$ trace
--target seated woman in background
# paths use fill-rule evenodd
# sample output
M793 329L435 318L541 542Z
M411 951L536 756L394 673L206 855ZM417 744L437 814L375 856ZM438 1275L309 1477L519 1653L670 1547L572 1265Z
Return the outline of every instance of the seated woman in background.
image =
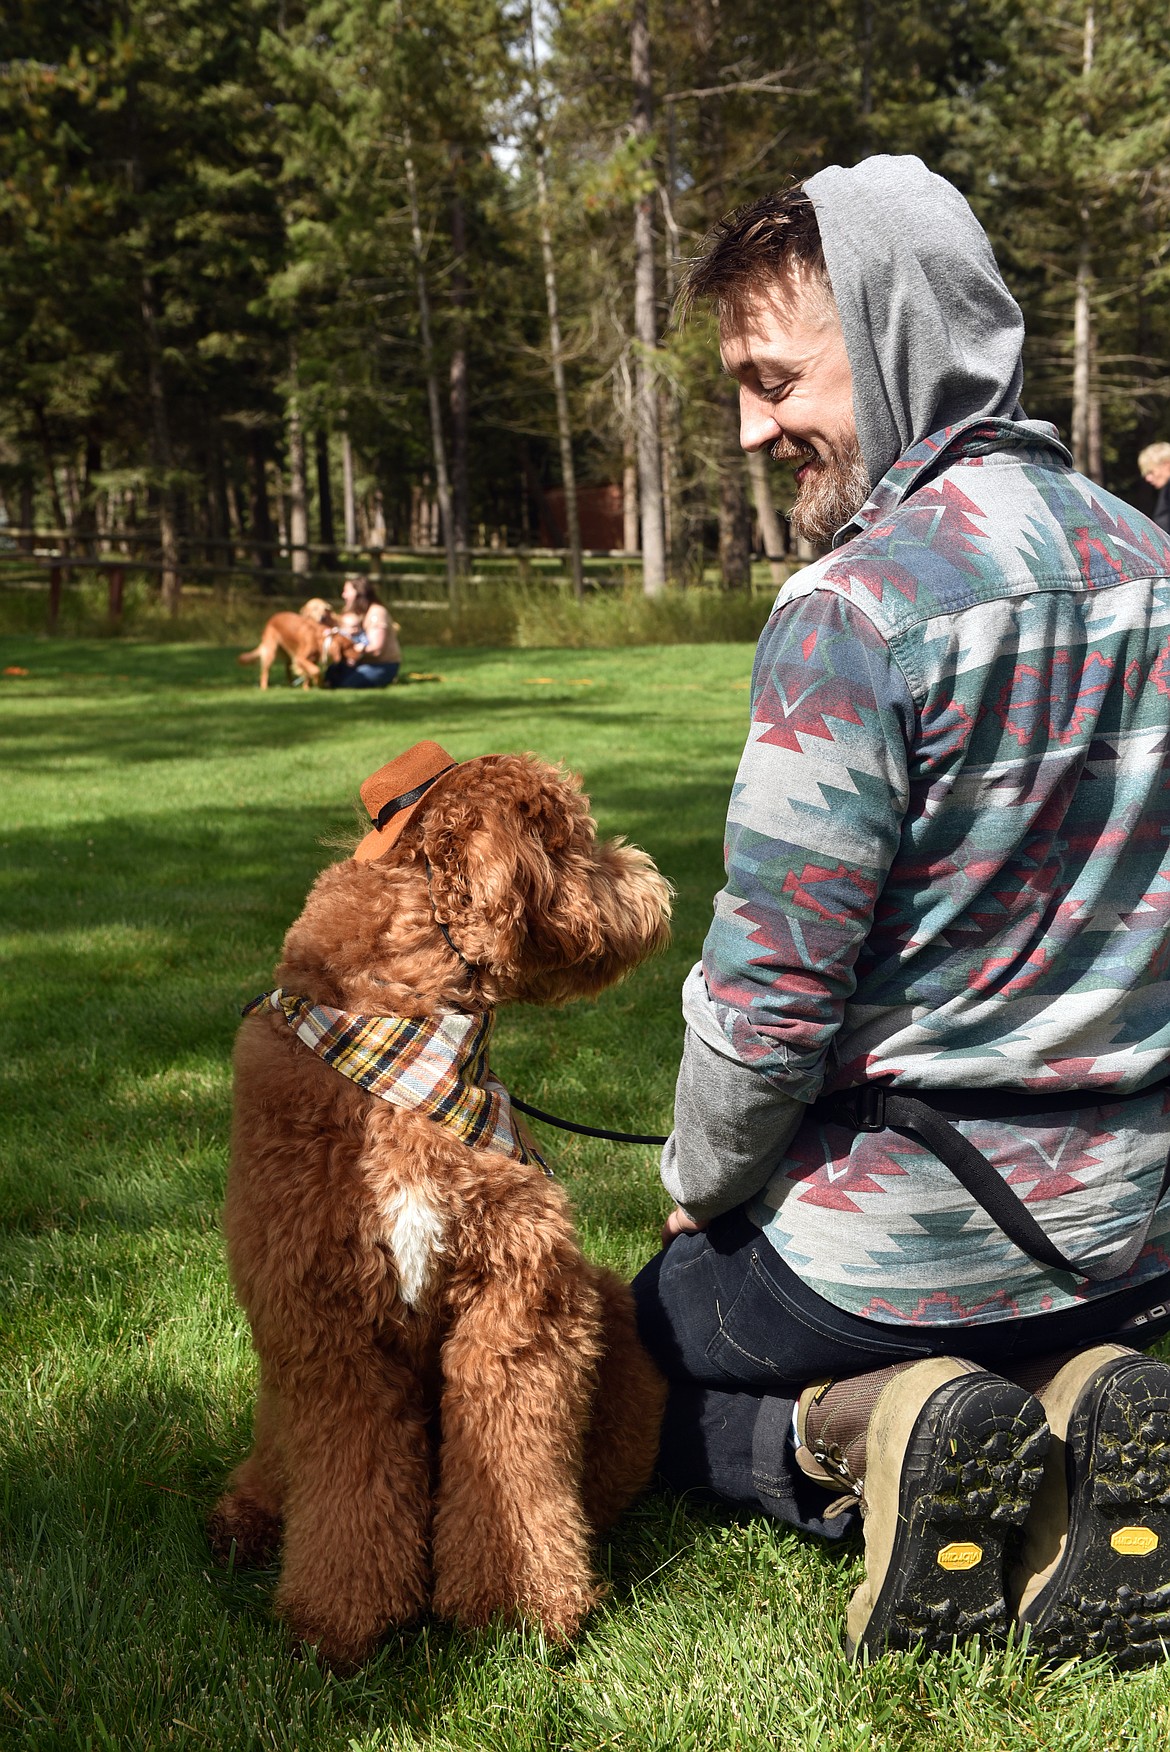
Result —
M386 686L395 680L401 664L401 652L397 636L399 629L378 597L372 583L359 576L350 576L344 580L342 593L344 608L340 620L341 627L359 648L359 659L353 663L338 662L330 665L325 672L324 683L329 688L378 688Z

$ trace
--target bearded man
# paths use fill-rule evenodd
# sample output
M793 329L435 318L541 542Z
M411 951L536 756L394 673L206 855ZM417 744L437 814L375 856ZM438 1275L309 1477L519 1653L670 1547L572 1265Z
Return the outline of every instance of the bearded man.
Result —
M750 731L728 810L725 885L683 999L686 1033L663 1181L676 1202L660 1252L635 1282L642 1336L672 1382L659 1470L675 1489L702 1488L832 1538L864 1519L867 1577L848 1607L848 1642L872 1652L1030 1625L1033 1642L1061 1656L1103 1650L1129 1666L1160 1658L1170 1633L1170 1367L1141 1353L1170 1326L1170 1103L1166 920L1170 905L1170 543L1154 524L1074 471L1055 430L1021 409L1023 323L982 230L961 194L913 157L874 157L753 205L720 225L690 275L685 299L715 302L724 368L739 381L742 447L800 461L793 529L831 550L782 592L757 647Z

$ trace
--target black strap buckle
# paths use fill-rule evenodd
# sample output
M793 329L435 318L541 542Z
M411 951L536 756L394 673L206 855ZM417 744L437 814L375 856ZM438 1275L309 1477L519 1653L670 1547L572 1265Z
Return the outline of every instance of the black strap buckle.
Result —
M876 1132L886 1129L885 1107L886 1103L886 1090L884 1085L875 1083L862 1085L856 1092L854 1098L854 1107L858 1129L869 1132Z

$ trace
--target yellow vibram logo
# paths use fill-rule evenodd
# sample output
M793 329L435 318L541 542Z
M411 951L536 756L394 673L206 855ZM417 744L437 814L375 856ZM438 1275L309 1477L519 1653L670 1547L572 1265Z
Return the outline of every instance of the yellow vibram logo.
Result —
M943 1547L937 1555L937 1564L947 1570L970 1570L981 1562L983 1554L982 1548L972 1543L956 1542Z
M1151 1528L1140 1526L1127 1526L1121 1528L1111 1536L1110 1545L1119 1553L1127 1555L1145 1555L1154 1550L1159 1544L1159 1537Z

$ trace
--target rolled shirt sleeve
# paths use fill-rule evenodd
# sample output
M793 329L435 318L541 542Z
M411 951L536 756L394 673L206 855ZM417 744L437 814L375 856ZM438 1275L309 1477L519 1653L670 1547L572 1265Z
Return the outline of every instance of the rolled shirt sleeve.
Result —
M695 1220L704 1222L751 1199L766 1182L805 1113L805 1104L781 1092L754 1071L715 1049L688 1028L676 1087L674 1128L662 1155L662 1181L673 1200Z
M864 612L834 592L814 589L778 607L760 639L753 676L751 727L728 809L725 880L699 965L687 979L682 1000L687 1033L677 1089L675 1131L663 1154L663 1183L682 1207L699 1220L745 1201L761 1188L825 1078L830 1049L855 986L855 964L873 924L881 890L898 847L909 796L909 755L916 715L913 697L894 655Z

